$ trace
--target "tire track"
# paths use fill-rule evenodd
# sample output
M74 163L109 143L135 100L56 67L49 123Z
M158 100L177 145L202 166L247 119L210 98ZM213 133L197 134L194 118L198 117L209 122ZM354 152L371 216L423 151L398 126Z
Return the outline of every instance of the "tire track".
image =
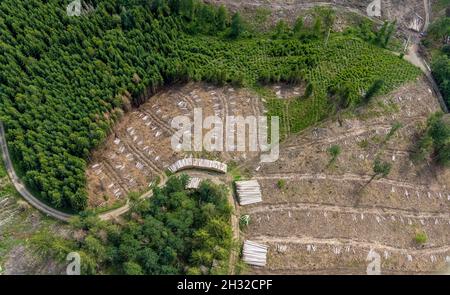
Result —
M446 253L450 252L450 245L436 247L432 247L420 249L410 248L412 249L395 247L383 244L360 241L354 239L332 238L299 237L272 237L260 235L261 236L252 237L252 241L261 243L272 244L278 244L285 243L283 244L325 245L337 246L341 247L350 246L354 248L381 250L385 250L393 253L415 255L432 255Z
M324 180L341 181L364 182L368 182L374 176L370 175L363 175L353 174L347 173L343 175L337 175L315 174L301 174L297 172L283 172L281 173L272 173L253 177L259 180L277 180L281 179L292 180ZM394 186L405 188L418 191L420 190L422 191L427 190L431 192L435 191L428 189L425 184L420 184L416 185L405 182L387 179L383 178L384 179L376 179L372 180L372 183L376 183Z
M113 166L106 160L102 161L102 167L105 168L105 174L113 181L118 184L125 193L128 193L129 191L128 187L124 184L122 178L117 173Z
M386 135L392 128L392 124L374 124L376 125L363 126L350 129L339 133L333 137L328 137L321 139L308 139L303 143L287 144L282 147L288 149L311 147L315 145L321 144L323 145L335 143L335 142L348 139L354 137L361 136L367 133L374 132L378 134L384 131ZM427 118L422 116L418 116L416 117L411 117L410 122L401 122L403 125L399 132L403 129L415 124L421 120L426 122Z
M144 114L149 116L152 120L154 122L169 135L172 135L176 133L176 130L173 128L172 127L150 111L145 110L141 110Z
M163 171L163 170L156 165L153 161L143 154L138 148L134 147L132 143L127 139L124 139L123 142L127 149L131 151L137 158L148 166L154 173L158 175L164 172Z
M34 207L45 214L57 219L61 221L67 222L73 215L58 210L51 207L43 202L39 199L32 195L22 182L16 173L14 169L13 163L12 163L7 145L5 133L3 124L4 123L0 122L0 145L2 157L5 165L6 170L10 179L16 190L24 199Z
M191 108L191 110L194 110L196 107L196 103L187 95L181 94L180 96L182 101L183 99Z
M450 213L436 212L420 212L404 209L399 209L384 207L375 207L371 206L361 207L331 205L316 203L289 203L285 204L266 205L250 208L245 210L246 214L257 214L269 212L278 212L301 211L329 212L347 214L354 214L375 215L379 216L386 215L392 216L393 215L399 216L406 219L408 218L417 219L443 219L450 220Z

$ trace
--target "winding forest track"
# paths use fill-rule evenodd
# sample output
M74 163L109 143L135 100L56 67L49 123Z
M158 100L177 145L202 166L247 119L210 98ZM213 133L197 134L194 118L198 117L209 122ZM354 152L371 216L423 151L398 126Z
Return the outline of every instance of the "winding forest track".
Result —
M418 40L410 46L408 54L405 57L408 61L420 68L424 73L432 87L434 92L437 97L443 112L448 113L449 110L446 104L439 88L432 74L431 70L424 57L420 53L419 47L420 43L420 39L416 39ZM425 14L425 22L423 27L422 32L427 32L431 22L431 18L432 4L430 0L423 0L424 4Z
M0 121L0 145L1 147L3 160L8 174L11 181L18 193L30 204L39 211L60 221L67 222L76 215L63 212L53 208L47 205L39 199L31 194L22 182L21 182L14 169L7 146L3 123ZM129 205L127 201L127 204L119 208L100 214L99 218L103 220L109 220L114 219L129 211ZM165 174L162 171L159 175L161 180L159 186L161 187L165 185L167 178ZM140 197L145 198L151 197L153 191L150 191ZM120 182L117 182L122 189L127 190L120 185ZM163 170L158 168L160 172Z

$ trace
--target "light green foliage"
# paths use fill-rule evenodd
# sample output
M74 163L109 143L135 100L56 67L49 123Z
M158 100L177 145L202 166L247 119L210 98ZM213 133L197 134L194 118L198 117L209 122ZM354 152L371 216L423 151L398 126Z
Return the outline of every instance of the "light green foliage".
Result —
M277 181L277 185L278 189L283 190L286 186L286 181L285 179L281 179Z
M427 124L427 127L412 156L415 161L419 162L431 156L432 160L441 165L446 166L450 166L450 120L441 113L436 113L429 117Z
M428 239L428 238L425 232L420 232L416 233L416 234L414 238L414 240L417 244L422 245L426 243Z
M390 130L386 136L383 143L387 143L395 134L398 130L402 128L404 126L399 122L395 122L392 126Z

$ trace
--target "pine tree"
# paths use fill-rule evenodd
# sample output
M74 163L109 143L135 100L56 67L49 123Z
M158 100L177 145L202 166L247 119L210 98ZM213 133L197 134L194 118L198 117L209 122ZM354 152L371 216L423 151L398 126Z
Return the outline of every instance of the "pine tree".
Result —
M217 27L218 30L222 31L226 29L228 22L228 12L226 8L222 5L218 8L216 20L217 19L216 23Z
M236 12L233 16L232 19L231 24L231 28L230 37L235 39L239 37L240 37L244 30L244 27L242 19L239 13Z

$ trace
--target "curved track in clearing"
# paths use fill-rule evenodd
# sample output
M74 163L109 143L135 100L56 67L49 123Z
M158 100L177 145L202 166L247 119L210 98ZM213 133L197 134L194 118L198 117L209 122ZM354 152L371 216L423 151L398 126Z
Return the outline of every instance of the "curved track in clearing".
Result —
M14 169L10 156L7 145L3 123L0 121L0 144L2 152L3 162L4 160L5 167L10 178L12 183L19 194L33 206L37 209L45 214L61 221L67 222L73 215L62 212L55 209L49 206L31 194L29 191L21 181L17 175Z

